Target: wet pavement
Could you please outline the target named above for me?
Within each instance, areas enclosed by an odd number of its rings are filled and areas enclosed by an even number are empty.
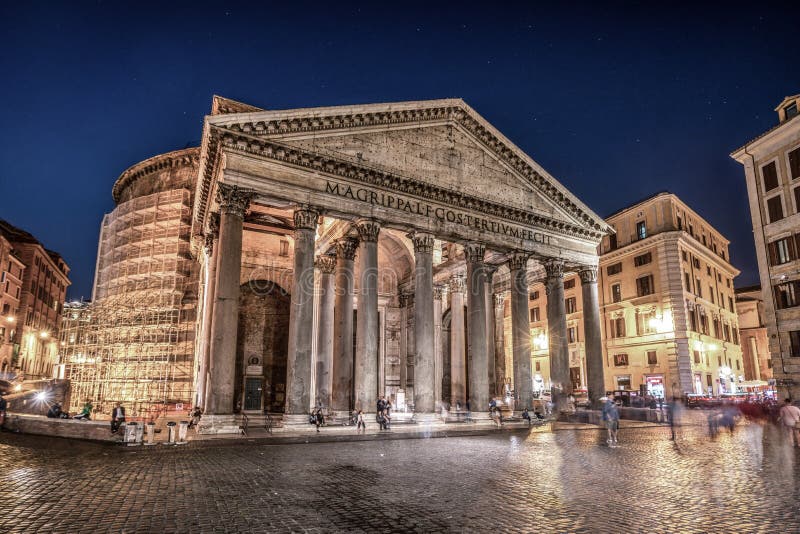
[[[711,441],[702,425],[679,427],[676,442],[670,441],[670,428],[654,426],[622,428],[618,448],[607,447],[603,431],[585,427],[548,432],[510,431],[463,437],[270,445],[251,443],[124,449],[118,446],[0,433],[0,532],[681,532],[800,532],[800,451],[784,446],[779,433],[772,426],[740,425],[732,436],[726,432]]]

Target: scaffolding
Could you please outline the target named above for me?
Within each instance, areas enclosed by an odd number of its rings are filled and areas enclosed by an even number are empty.
[[[65,375],[71,382],[70,411],[78,411],[86,400],[90,399],[99,413],[109,413],[116,402],[122,403],[132,417],[149,417],[190,404],[193,397],[196,313],[199,266],[190,255],[191,192],[186,189],[174,189],[136,198],[123,203],[104,218],[99,246],[94,299],[85,312],[88,318],[80,323],[81,332],[74,336],[74,341],[62,338],[61,362],[65,367]]]

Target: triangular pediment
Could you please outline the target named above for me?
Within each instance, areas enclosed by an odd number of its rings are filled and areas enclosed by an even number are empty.
[[[273,111],[258,111],[210,117],[207,121],[211,127],[253,138],[269,139],[308,154],[351,163],[407,178],[460,194],[504,205],[604,234],[609,228],[603,221],[531,158],[511,142],[460,99],[443,100]]]

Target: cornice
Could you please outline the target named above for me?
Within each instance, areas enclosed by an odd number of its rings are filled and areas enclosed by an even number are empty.
[[[195,147],[187,149],[174,151],[152,157],[136,164],[125,170],[116,181],[112,189],[112,196],[114,201],[118,203],[123,190],[139,178],[165,169],[179,167],[198,166],[200,157],[200,147]]]
[[[223,131],[213,127],[217,138],[222,140],[210,144],[216,147],[216,159],[219,159],[219,147],[223,145],[226,150],[265,158],[282,163],[314,171],[396,191],[405,194],[424,198],[465,210],[473,210],[531,227],[538,227],[556,234],[594,241],[599,241],[605,233],[596,223],[591,229],[528,211],[489,201],[417,180],[396,175],[364,165],[304,150],[271,140],[229,131]],[[197,217],[207,208],[209,183],[202,183],[198,200]],[[200,172],[209,179],[217,172],[207,168]]]
[[[398,181],[398,191],[414,194],[418,191],[425,191],[434,200],[446,198],[449,204],[475,209],[524,224],[538,226],[560,234],[597,241],[608,232],[605,222],[551,182],[528,158],[526,154],[507,140],[502,138],[476,113],[461,100],[444,100],[418,104],[418,108],[393,109],[389,107],[365,106],[362,113],[349,109],[326,108],[310,116],[282,116],[267,112],[244,114],[238,118],[243,122],[223,121],[206,122],[213,141],[221,139],[227,148],[353,179],[365,178],[367,184],[387,186],[375,182],[378,174],[384,174],[379,181]],[[288,146],[265,137],[269,136],[408,124],[417,125],[434,122],[448,122],[459,126],[522,177],[539,192],[584,225],[571,224],[519,209],[511,208],[407,178],[402,178],[364,166]],[[209,157],[206,167],[213,166],[218,157],[218,143],[212,142],[208,145]],[[204,182],[200,190],[197,214],[202,214],[205,208],[208,184]],[[490,206],[490,211],[477,208],[473,204]],[[209,179],[207,168],[202,170],[203,180]]]

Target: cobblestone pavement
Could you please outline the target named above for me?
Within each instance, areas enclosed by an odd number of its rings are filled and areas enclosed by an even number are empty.
[[[669,441],[669,428],[652,426],[621,429],[619,447],[609,448],[600,429],[529,433],[525,431],[497,432],[484,436],[285,445],[229,444],[136,450],[50,438],[0,434],[0,532],[549,532],[800,532],[800,451],[783,446],[780,435],[773,427],[750,424],[710,441],[703,426],[682,426],[675,443]]]

